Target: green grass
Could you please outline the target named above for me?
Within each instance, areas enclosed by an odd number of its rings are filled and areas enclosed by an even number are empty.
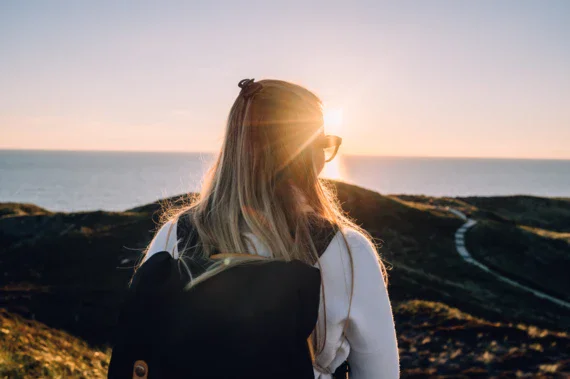
[[[444,304],[417,300],[412,300],[398,305],[393,309],[397,319],[398,338],[403,377],[432,377],[436,378],[463,377],[570,377],[570,361],[566,353],[570,350],[570,337],[567,333],[555,332],[521,324],[490,322],[470,315]]]
[[[525,225],[560,232],[570,232],[570,199],[564,198],[548,198],[528,196],[505,196],[501,197],[466,197],[460,199],[475,207],[481,212],[489,212],[508,220],[517,225]]]
[[[493,276],[463,261],[456,251],[454,237],[456,230],[465,222],[441,208],[449,206],[459,209],[473,217],[480,217],[484,214],[490,218],[480,219],[480,226],[488,222],[499,226],[505,231],[516,228],[514,221],[486,210],[482,210],[460,198],[435,198],[424,196],[387,196],[338,182],[338,194],[346,211],[375,236],[386,241],[379,253],[394,267],[390,272],[390,292],[396,302],[412,299],[421,299],[445,303],[487,320],[529,323],[547,328],[563,330],[570,327],[570,312],[546,300],[540,299],[499,280]],[[503,238],[504,244],[494,250],[493,256],[502,255],[512,269],[522,266],[524,261],[519,259],[519,250],[514,247],[520,236],[509,233],[498,233],[496,237],[484,231],[484,236],[471,234],[474,230],[467,233],[467,245],[477,253],[479,245],[485,241],[492,246],[498,235]],[[543,245],[534,245],[532,241],[528,241],[527,251],[546,261],[564,255],[563,250],[552,249],[545,250]],[[552,282],[550,288],[558,293],[568,293],[570,289],[561,275],[556,275],[560,280]],[[570,270],[570,263],[566,260],[557,260],[556,274]],[[543,276],[549,277],[548,267],[541,267]],[[555,213],[553,205],[548,214]],[[557,205],[559,200],[553,199]]]
[[[402,378],[423,377],[500,377],[524,376],[529,377],[564,377],[570,374],[570,362],[565,355],[570,348],[570,338],[567,333],[555,332],[521,324],[492,323],[441,303],[418,300],[409,300],[395,305],[393,309],[396,320],[398,340],[402,370]],[[78,338],[35,321],[27,320],[17,315],[0,310],[0,335],[2,342],[0,349],[0,378],[105,378],[111,350],[94,348]]]
[[[546,375],[568,371],[562,353],[569,351],[566,335],[554,331],[570,329],[570,313],[549,301],[537,298],[498,280],[493,276],[463,261],[455,250],[454,233],[464,222],[441,207],[452,206],[477,219],[479,224],[467,233],[467,245],[471,253],[486,264],[499,266],[510,274],[532,282],[562,296],[570,292],[569,282],[565,273],[570,271],[568,248],[568,200],[520,197],[494,198],[435,198],[423,196],[385,196],[353,185],[334,183],[343,209],[370,233],[381,246],[379,252],[389,268],[389,290],[394,309],[402,357],[402,368],[407,377],[433,375],[471,376],[507,373],[512,376],[519,372]],[[121,212],[85,212],[69,213],[53,212],[27,204],[0,204],[0,265],[10,268],[0,278],[0,297],[12,318],[21,315],[20,324],[33,317],[41,323],[30,326],[65,333],[59,340],[78,336],[74,346],[94,346],[105,352],[116,320],[118,310],[134,264],[120,265],[123,258],[138,260],[157,227],[161,206],[156,202]],[[2,351],[2,370],[40,370],[41,357],[11,347]],[[45,376],[66,377],[67,370],[58,364]],[[57,335],[38,334],[38,341]]]
[[[560,237],[563,233],[540,230],[543,232],[537,234],[536,229],[524,226],[512,225],[491,221],[482,220],[466,234],[466,243],[469,250],[474,257],[490,267],[506,273],[514,279],[534,288],[540,289],[559,298],[569,301],[570,279],[569,271],[570,265],[570,243],[568,239]]]
[[[60,330],[56,330],[36,321],[28,320],[4,310],[0,310],[0,338],[2,342],[0,346],[0,378],[32,378],[105,378],[111,351],[102,351],[91,347],[85,342]]]

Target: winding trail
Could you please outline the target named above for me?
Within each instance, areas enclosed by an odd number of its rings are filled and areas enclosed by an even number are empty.
[[[448,207],[446,209],[460,218],[466,221],[455,233],[455,238],[456,250],[463,260],[470,264],[474,265],[498,278],[500,280],[520,289],[531,293],[540,298],[548,300],[566,308],[570,309],[570,302],[562,300],[535,289],[529,287],[506,277],[491,269],[489,267],[474,259],[468,251],[465,245],[465,233],[478,222],[469,218],[464,214],[458,210]]]

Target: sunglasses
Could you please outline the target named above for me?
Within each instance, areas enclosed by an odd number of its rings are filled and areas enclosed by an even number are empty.
[[[318,148],[322,148],[324,150],[325,158],[325,162],[330,162],[336,155],[342,142],[342,138],[337,136],[331,135],[324,135],[319,138],[316,142]]]

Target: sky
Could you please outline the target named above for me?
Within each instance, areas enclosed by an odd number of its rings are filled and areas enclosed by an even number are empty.
[[[398,156],[570,159],[570,2],[565,0],[441,1],[199,1],[4,1],[0,2],[0,149],[44,149],[213,152],[220,148],[228,112],[239,91],[237,83],[244,78],[289,80],[309,88],[323,100],[329,113],[342,116],[331,129],[343,138],[343,154]]]

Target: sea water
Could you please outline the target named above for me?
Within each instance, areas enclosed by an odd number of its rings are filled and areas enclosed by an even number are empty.
[[[66,211],[107,210],[121,211],[167,197],[199,189],[202,177],[215,158],[213,154],[187,153],[65,151],[0,150],[0,202],[32,203],[53,211]],[[322,175],[348,182],[386,194],[421,194],[433,196],[489,196],[521,194],[556,197],[570,197],[570,160],[533,160],[393,157],[353,156],[339,156],[328,164]]]

